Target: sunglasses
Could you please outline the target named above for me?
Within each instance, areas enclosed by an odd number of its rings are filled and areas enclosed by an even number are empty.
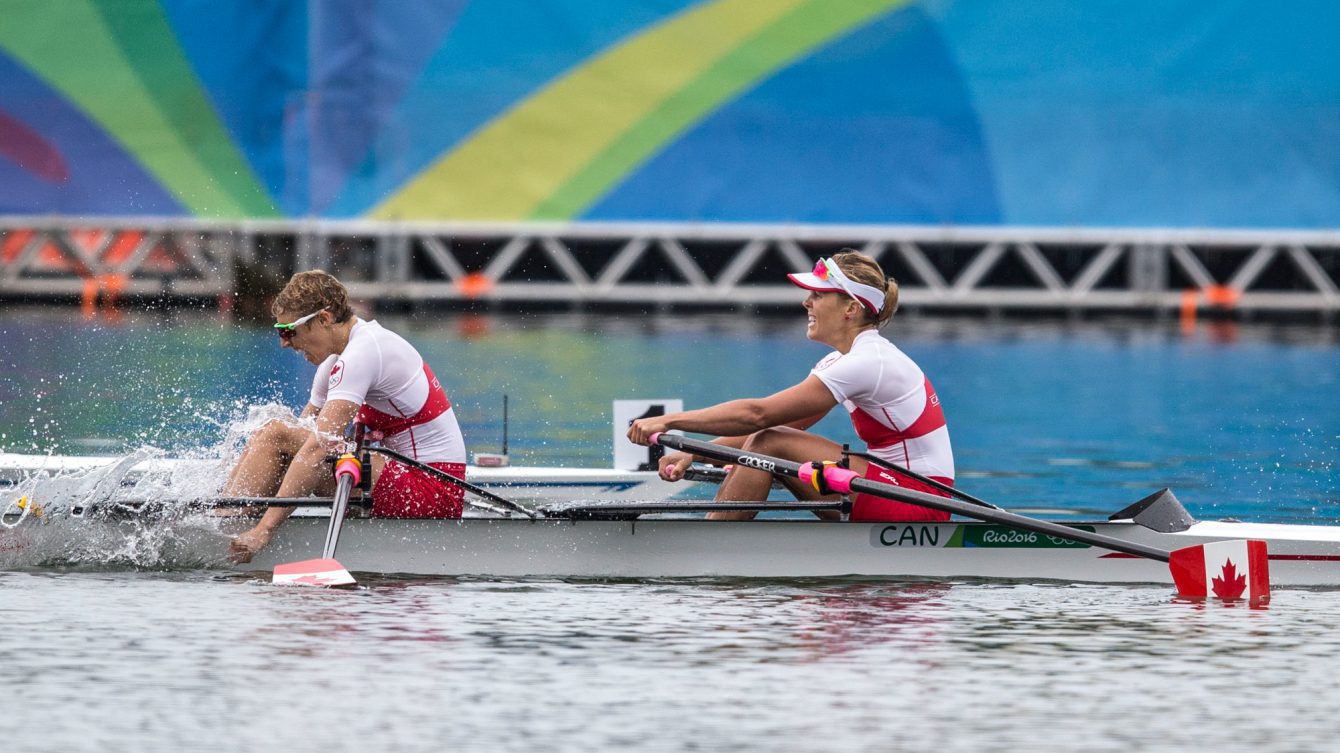
[[[831,269],[837,266],[831,259],[821,258],[816,261],[812,274],[821,280],[828,281],[831,275]]]
[[[297,327],[308,322],[327,309],[323,308],[317,311],[299,318],[291,323],[275,323],[273,326],[280,338],[286,341],[290,340],[295,336]]]

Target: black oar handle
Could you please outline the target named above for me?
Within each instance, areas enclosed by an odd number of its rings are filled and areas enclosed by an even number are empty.
[[[824,478],[835,491],[842,491],[845,486],[856,492],[935,509],[971,518],[1004,525],[1168,563],[1169,553],[1164,550],[1077,529],[1057,523],[1027,517],[996,508],[984,507],[858,477],[852,471],[825,465]],[[802,464],[778,458],[665,433],[652,435],[650,441],[669,448],[809,482],[812,469],[802,470]]]
[[[422,471],[497,504],[510,511],[523,514],[532,519],[537,518],[537,513],[519,504],[501,497],[478,486],[451,475],[439,469],[406,456],[398,452],[382,447],[369,447],[368,450],[381,454],[411,467]]]

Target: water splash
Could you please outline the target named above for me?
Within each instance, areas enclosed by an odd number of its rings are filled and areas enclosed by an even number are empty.
[[[215,567],[226,564],[227,518],[213,515],[198,503],[218,495],[249,436],[273,419],[314,429],[313,418],[300,419],[282,405],[271,403],[238,410],[231,418],[220,421],[220,439],[208,446],[167,451],[147,444],[119,457],[0,456],[0,568],[74,567],[156,569]]]
[[[45,458],[15,486],[0,514],[25,516],[65,515],[82,516],[85,510],[105,506],[128,481],[131,471],[157,454],[152,448],[143,448],[129,455],[103,464],[96,462],[90,467],[77,470],[68,470],[68,463],[53,457]]]

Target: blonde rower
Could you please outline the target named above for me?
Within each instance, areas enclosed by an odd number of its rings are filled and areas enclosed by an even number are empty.
[[[731,400],[707,408],[636,420],[628,431],[629,440],[645,445],[652,434],[673,429],[721,436],[714,442],[799,462],[841,459],[841,445],[807,430],[839,403],[847,410],[856,432],[874,456],[950,486],[954,481],[954,460],[944,413],[930,381],[915,362],[879,333],[897,308],[898,287],[871,257],[848,249],[816,264],[813,272],[787,275],[794,284],[810,291],[803,304],[807,314],[807,338],[834,348],[800,383],[767,397]],[[859,495],[854,499],[851,519],[873,521],[945,520],[949,514],[891,500]],[[774,479],[766,472],[739,465],[729,473],[715,497],[720,501],[760,501],[766,499]],[[943,492],[892,470],[853,456],[850,467],[863,477],[943,496]],[[660,476],[678,481],[695,457],[673,452],[660,460]],[[787,478],[784,482],[798,499],[819,499],[818,491]],[[712,513],[716,519],[747,519],[754,515],[748,512]]]

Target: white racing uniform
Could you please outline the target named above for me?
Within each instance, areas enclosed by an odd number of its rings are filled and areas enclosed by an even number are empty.
[[[383,446],[424,462],[464,463],[467,459],[464,441],[456,416],[440,383],[415,348],[401,336],[384,328],[375,321],[356,320],[344,351],[325,360],[317,369],[310,394],[310,403],[320,410],[328,400],[346,400],[361,406],[358,417],[368,428],[384,432]]]
[[[834,352],[821,359],[811,372],[828,387],[836,400],[847,409],[856,432],[872,455],[948,485],[953,485],[955,470],[953,455],[943,410],[930,382],[915,362],[875,330],[865,330],[856,337],[848,354]],[[943,494],[906,477],[867,474],[867,477],[937,494]],[[947,516],[918,507],[902,505],[927,514],[920,517],[934,519]],[[873,505],[876,500],[860,494],[855,502],[857,507]],[[879,506],[896,508],[899,504],[880,501]],[[853,519],[863,519],[862,511],[853,509]]]

